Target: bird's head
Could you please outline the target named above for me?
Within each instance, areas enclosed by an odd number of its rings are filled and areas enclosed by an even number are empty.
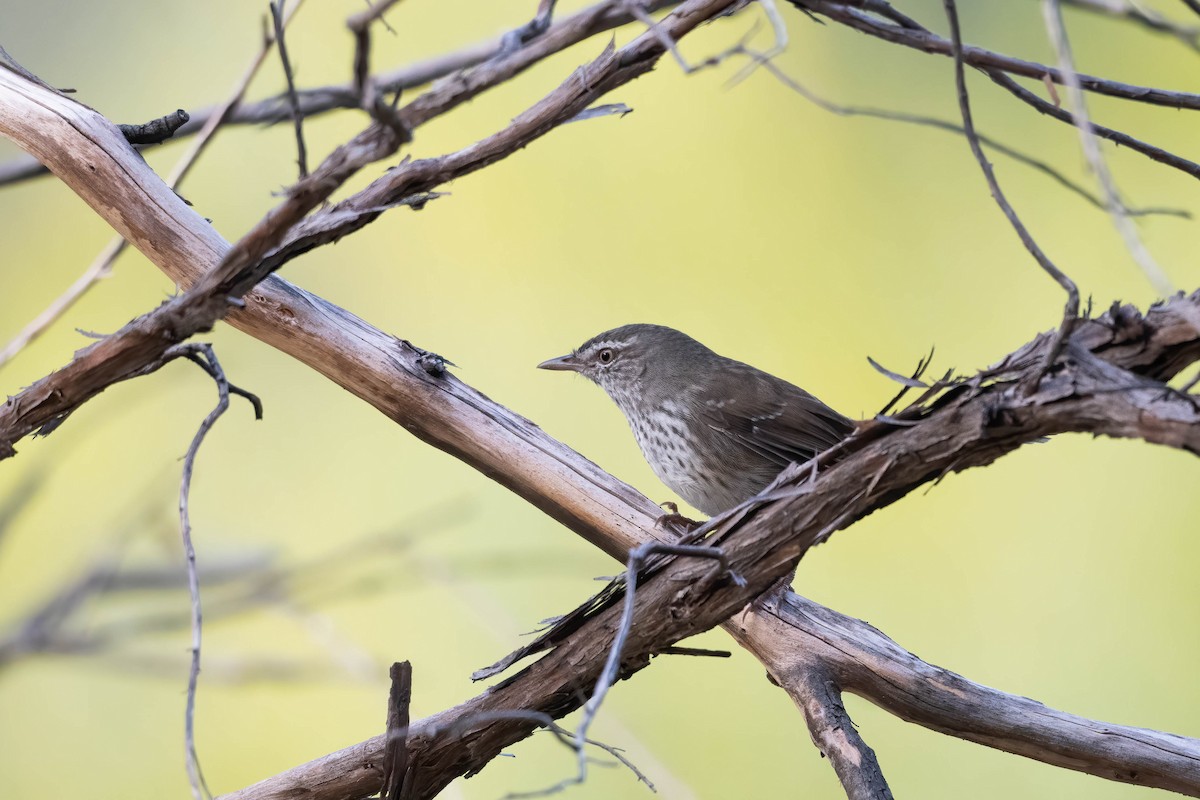
[[[570,354],[547,360],[538,365],[539,369],[574,371],[596,383],[621,405],[629,396],[642,397],[648,392],[672,383],[687,371],[688,366],[711,351],[687,335],[667,327],[648,324],[631,324],[600,333],[582,344]]]

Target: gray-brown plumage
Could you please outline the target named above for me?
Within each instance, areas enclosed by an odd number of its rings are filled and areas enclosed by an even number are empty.
[[[723,357],[678,330],[656,325],[631,324],[596,335],[568,355],[542,362],[539,368],[575,371],[601,386],[623,411],[648,462],[662,481],[698,510],[713,516],[761,492],[788,463],[806,461],[845,438],[854,428],[853,422],[797,386],[741,362]]]

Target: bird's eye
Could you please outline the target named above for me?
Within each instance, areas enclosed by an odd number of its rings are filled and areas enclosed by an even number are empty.
[[[611,348],[604,348],[599,350],[597,356],[601,364],[607,364],[612,362],[615,356],[615,351]]]

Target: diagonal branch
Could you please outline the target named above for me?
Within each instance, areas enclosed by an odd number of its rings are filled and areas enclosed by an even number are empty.
[[[818,13],[861,32],[892,43],[938,55],[953,56],[953,42],[919,26],[904,26],[884,23],[858,7],[865,4],[849,0],[789,0],[794,4]],[[1200,94],[1135,85],[1085,74],[1079,74],[1080,83],[1085,90],[1130,101],[1181,109],[1200,110]],[[1065,85],[1065,76],[1056,68],[974,46],[965,46],[963,50],[963,61],[970,66],[981,69],[995,69],[1013,75],[1040,80],[1047,78],[1057,84]]]
[[[226,249],[220,259],[188,292],[133,320],[116,333],[80,351],[70,363],[8,399],[0,409],[0,460],[14,454],[13,444],[30,432],[50,433],[78,407],[114,383],[128,379],[160,366],[170,347],[218,321],[267,273],[258,265],[262,256],[279,242],[287,231],[361,167],[395,151],[400,142],[392,131],[374,125],[333,152],[310,177],[290,188],[287,198],[263,218],[235,245]],[[29,134],[33,116],[50,117],[49,125],[62,125],[70,116],[85,120],[94,133],[114,147],[115,128],[93,111],[49,92],[14,73],[0,69],[0,112],[24,109],[24,119],[16,120],[13,113],[0,114],[0,132],[22,131]],[[111,170],[138,157],[126,146],[115,148],[116,160],[106,151]],[[40,94],[58,107],[20,101]],[[124,238],[145,245],[133,231],[117,229]],[[123,218],[126,209],[110,204],[111,213]],[[89,191],[103,195],[108,186],[89,186]],[[58,158],[77,159],[79,154],[58,152]],[[160,180],[154,188],[161,195],[165,187]],[[89,163],[83,168],[94,173],[99,170]],[[13,105],[5,110],[5,100]]]
[[[1043,369],[1047,371],[1058,357],[1078,317],[1080,305],[1079,293],[1075,282],[1054,264],[1035,241],[1004,194],[995,176],[993,167],[984,153],[973,123],[964,71],[963,48],[955,0],[943,0],[952,36],[956,90],[966,138],[970,148],[984,175],[992,196],[1026,248],[1038,264],[1067,294],[1062,321],[1052,345],[1047,351]]]
[[[643,577],[630,626],[621,626],[623,592],[612,587],[541,639],[546,655],[474,699],[419,726],[409,737],[417,797],[430,797],[455,773],[478,770],[494,753],[533,731],[529,721],[486,717],[505,708],[561,716],[579,707],[607,663],[618,630],[627,633],[620,664],[622,678],[637,672],[668,645],[721,623],[794,567],[807,549],[843,527],[948,472],[986,464],[1044,435],[1079,430],[1114,436],[1134,436],[1200,453],[1200,409],[1194,399],[1163,391],[1161,382],[1200,357],[1200,338],[1187,322],[1183,306],[1200,302],[1194,295],[1141,316],[1123,307],[1079,326],[1070,338],[1068,356],[1032,395],[1021,389],[1043,362],[1053,336],[1043,335],[971,380],[952,387],[930,405],[906,409],[913,426],[868,425],[847,442],[847,451],[814,478],[808,466],[790,468],[759,498],[714,520],[704,545],[721,547],[727,567],[691,558],[674,558]],[[1093,723],[953,677],[958,680],[925,688],[923,701],[935,709],[914,718],[929,727],[1104,777],[1200,795],[1200,741],[1147,731]],[[887,706],[897,691],[880,657],[851,668],[855,653],[890,642],[867,627],[831,613],[806,623],[799,612],[787,619],[798,627],[764,636],[747,626],[765,612],[783,617],[782,611],[754,609],[724,625],[779,677],[803,645],[803,636],[850,638],[845,655],[831,675],[843,686]],[[288,797],[299,791],[370,792],[378,789],[378,775],[362,767],[381,747],[375,739],[229,796],[228,800]],[[935,669],[911,656],[901,662],[921,678]],[[814,609],[788,594],[781,605]],[[990,704],[994,718],[980,723],[976,715]],[[1006,728],[1005,739],[978,732]],[[728,577],[731,570],[745,579],[745,585]]]

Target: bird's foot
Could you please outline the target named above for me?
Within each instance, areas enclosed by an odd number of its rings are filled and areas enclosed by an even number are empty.
[[[673,532],[680,536],[686,535],[701,526],[703,522],[691,519],[679,513],[678,505],[670,501],[659,503],[667,512],[659,517],[655,523],[656,527],[660,527],[669,532]]]

